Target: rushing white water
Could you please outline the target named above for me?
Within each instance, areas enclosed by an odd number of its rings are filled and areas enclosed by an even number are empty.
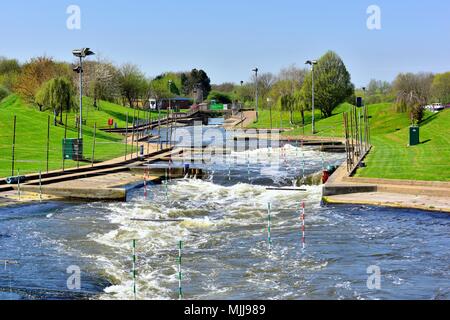
[[[19,263],[0,273],[0,300],[2,291],[9,292],[7,297],[70,298],[134,299],[132,270],[132,241],[137,239],[137,299],[178,299],[178,242],[183,241],[182,285],[185,299],[450,299],[450,280],[448,240],[450,219],[446,216],[409,210],[401,210],[360,206],[321,206],[321,186],[306,187],[306,192],[266,190],[272,186],[292,186],[292,181],[303,174],[303,164],[307,174],[322,170],[324,166],[341,162],[343,155],[323,154],[313,149],[287,145],[279,149],[266,149],[233,153],[223,162],[201,164],[208,174],[206,179],[185,179],[169,181],[168,185],[151,185],[145,199],[143,189],[134,189],[126,203],[96,203],[43,205],[24,210],[3,212],[0,216],[0,243],[2,250],[0,260],[16,258]],[[78,265],[82,271],[82,290],[90,294],[80,296],[66,290],[67,266]],[[367,268],[374,265],[382,269],[382,289],[374,291],[367,287]],[[303,251],[300,213],[302,201],[306,208],[306,247]],[[268,203],[271,203],[271,251],[268,244]],[[141,220],[161,220],[155,222]]]
[[[211,263],[220,263],[218,252],[235,251],[233,241],[237,235],[253,239],[254,243],[247,243],[249,252],[242,252],[244,262],[247,254],[272,259],[283,259],[277,253],[269,254],[265,248],[267,205],[270,201],[274,209],[272,213],[277,231],[282,232],[291,229],[293,223],[300,233],[300,203],[305,200],[311,211],[320,202],[320,187],[309,187],[307,192],[301,195],[291,192],[267,191],[265,187],[240,183],[229,187],[224,187],[208,181],[196,180],[179,180],[169,185],[170,200],[166,201],[164,192],[155,190],[156,196],[150,201],[138,196],[133,202],[120,205],[111,204],[107,216],[111,223],[117,224],[118,228],[105,234],[90,234],[89,238],[99,243],[113,248],[117,256],[130,256],[132,239],[136,239],[138,244],[139,274],[138,280],[139,298],[156,299],[173,299],[175,291],[168,289],[177,285],[176,270],[176,243],[182,239],[186,245],[186,254],[191,258],[186,260],[185,281],[189,283],[193,274],[200,278],[199,270],[195,270],[195,265],[190,265],[190,259],[210,260]],[[133,299],[133,293],[130,289],[133,283],[129,273],[129,260],[112,260],[107,257],[102,257],[98,260],[104,263],[100,268],[104,268],[112,279],[116,279],[117,285],[107,288],[105,298]],[[212,278],[216,272],[226,272],[228,266],[225,264],[219,268],[204,274],[203,286],[216,287]],[[130,219],[172,219],[180,218],[185,220],[179,223],[169,223],[134,221]],[[253,275],[252,266],[246,266],[243,262],[244,271],[247,275],[249,284],[258,281],[258,274]],[[291,217],[277,221],[278,214],[291,210]],[[311,214],[307,218],[311,224],[321,219]],[[281,245],[274,245],[284,251],[289,249]],[[225,293],[232,288],[220,287]],[[300,236],[297,242],[300,246]]]

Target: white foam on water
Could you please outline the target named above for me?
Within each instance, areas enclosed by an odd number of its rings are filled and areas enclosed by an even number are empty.
[[[173,182],[169,185],[170,203],[160,198],[156,203],[148,202],[141,198],[129,203],[109,205],[109,213],[106,217],[112,224],[117,225],[117,229],[101,234],[94,233],[89,235],[90,239],[111,249],[115,256],[127,257],[120,261],[108,256],[96,257],[105,272],[115,284],[105,290],[105,299],[133,299],[131,273],[131,241],[137,239],[137,251],[138,259],[152,261],[149,265],[140,264],[138,280],[138,297],[150,299],[174,299],[174,290],[177,286],[176,268],[177,242],[182,239],[192,249],[199,248],[208,242],[207,233],[235,226],[245,226],[258,225],[260,231],[252,234],[258,236],[264,234],[268,202],[272,204],[274,220],[282,210],[298,207],[301,201],[316,202],[320,196],[320,187],[307,187],[307,193],[296,194],[290,191],[272,191],[263,186],[256,186],[242,183],[228,187],[215,184],[209,181],[184,179]],[[177,223],[166,223],[139,221],[134,221],[130,219],[173,219],[180,218],[185,221]],[[272,262],[283,260],[285,247],[278,254],[269,257]],[[264,249],[255,249],[255,256],[267,255]],[[155,267],[159,258],[162,267]],[[280,227],[292,227],[281,223]],[[185,269],[186,274],[191,270]],[[181,204],[174,207],[174,203]]]

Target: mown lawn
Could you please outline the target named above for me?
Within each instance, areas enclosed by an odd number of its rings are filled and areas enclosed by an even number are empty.
[[[142,110],[140,111],[112,103],[105,101],[99,101],[97,104],[98,108],[95,108],[93,104],[93,99],[88,97],[83,97],[83,117],[86,121],[86,125],[93,128],[96,122],[98,128],[108,128],[108,119],[113,119],[115,123],[117,123],[118,127],[125,127],[126,125],[127,113],[128,115],[128,122],[131,127],[133,118],[145,121],[148,119],[156,120],[158,116],[157,112],[153,110],[150,114],[147,112]],[[68,122],[70,125],[74,125],[78,110],[72,110],[68,115]],[[161,117],[165,117],[165,111],[161,110]],[[62,119],[65,120],[65,114]]]
[[[371,134],[373,149],[366,160],[367,168],[358,171],[357,176],[362,177],[394,179],[403,179],[437,181],[450,181],[450,110],[435,114],[427,112],[425,119],[421,125],[421,145],[408,147],[410,119],[406,113],[396,113],[391,103],[368,105],[371,125]],[[350,109],[350,104],[343,104],[334,111],[335,115],[329,118],[322,119],[319,112],[316,116],[316,135],[326,137],[344,137],[342,113]],[[299,125],[294,130],[283,133],[285,135],[302,135],[304,131],[306,135],[311,135],[311,113],[307,113],[307,124],[304,129]],[[260,122],[252,127],[266,128],[268,110],[261,111]],[[289,114],[283,116],[285,125],[289,127]],[[273,115],[273,119],[279,118],[279,112],[275,111]],[[298,112],[295,118],[297,123],[301,123]]]
[[[47,145],[47,128],[48,116],[51,116],[49,155],[49,169],[62,169],[62,140],[64,136],[64,125],[53,126],[53,115],[49,112],[41,112],[35,107],[24,103],[22,99],[15,95],[11,95],[0,102],[0,177],[11,176],[12,160],[13,122],[14,114],[17,118],[15,157],[15,173],[26,174],[40,171],[46,171]],[[94,123],[97,123],[98,128],[107,127],[109,118],[113,118],[121,127],[126,125],[126,115],[128,111],[131,125],[134,110],[107,102],[100,101],[99,110],[94,109],[91,99],[85,97],[84,102],[87,122],[84,128],[84,153],[86,158],[91,159],[92,153],[94,129]],[[95,161],[103,161],[124,155],[125,149],[123,135],[110,134],[97,130],[96,137]],[[68,114],[68,123],[67,138],[77,138],[77,130],[75,126],[75,111]],[[77,166],[76,162],[66,161],[65,168]],[[140,116],[144,121],[147,116],[141,112]],[[129,152],[131,147],[127,147]]]
[[[421,138],[421,144],[417,146],[408,147],[409,137],[409,122],[406,115],[401,115],[392,116],[391,113],[381,112],[374,118],[372,138],[372,143],[374,147],[366,161],[368,167],[358,171],[357,176],[362,177],[435,181],[450,181],[450,110],[445,111],[437,114],[428,113],[420,128]]]
[[[301,116],[299,112],[295,112],[293,117],[294,121],[294,125],[290,123],[290,113],[286,111],[282,112],[276,110],[272,110],[272,124],[273,128],[291,129],[283,133],[283,135],[308,135],[312,135],[312,111],[305,111],[305,126],[303,129]],[[337,136],[341,134],[342,130],[342,112],[349,110],[351,106],[345,102],[334,111],[335,116],[324,119],[319,110],[315,110],[316,134],[320,136]],[[264,109],[259,111],[259,120],[257,123],[253,123],[249,128],[270,129],[270,111]]]

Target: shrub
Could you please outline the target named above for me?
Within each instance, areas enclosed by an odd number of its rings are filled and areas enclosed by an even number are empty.
[[[8,96],[9,96],[10,93],[9,90],[1,86],[0,87],[0,101],[1,101]]]

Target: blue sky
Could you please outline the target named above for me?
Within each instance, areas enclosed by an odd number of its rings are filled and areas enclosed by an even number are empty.
[[[306,59],[319,57],[328,50],[334,50],[342,57],[352,75],[353,82],[358,86],[365,85],[372,78],[392,81],[398,72],[410,71],[414,72],[425,71],[437,72],[450,71],[450,2],[441,0],[413,1],[393,0],[316,0],[312,1],[290,0],[117,0],[34,0],[2,1],[0,16],[0,56],[15,57],[24,62],[34,56],[45,54],[59,60],[71,61],[71,49],[79,47],[90,47],[102,56],[118,64],[130,62],[139,65],[148,76],[154,76],[166,71],[183,71],[202,67],[209,75],[214,83],[229,81],[236,82],[250,79],[252,67],[258,66],[262,72],[277,72],[281,68],[292,64],[303,65]],[[368,30],[366,26],[368,6],[374,4],[381,8],[382,30]],[[66,10],[69,5],[78,5],[81,9],[81,30],[70,30],[66,28],[67,15]]]

